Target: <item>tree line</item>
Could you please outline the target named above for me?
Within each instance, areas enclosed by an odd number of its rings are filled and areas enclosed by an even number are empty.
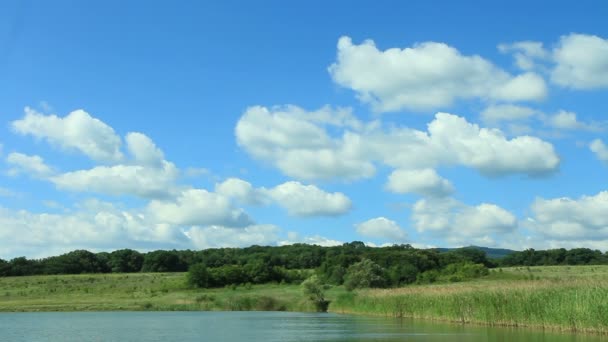
[[[459,281],[487,274],[489,268],[504,266],[565,265],[608,264],[608,254],[585,248],[537,251],[532,249],[512,253],[501,259],[489,259],[483,250],[473,247],[462,248],[446,251],[435,249],[416,249],[409,245],[397,245],[379,248],[365,246],[362,242],[356,241],[333,247],[299,244],[275,247],[265,246],[253,246],[245,248],[217,248],[198,251],[186,250],[159,250],[143,253],[129,249],[95,253],[85,250],[77,250],[57,256],[40,259],[15,258],[9,261],[0,259],[0,276],[52,275],[57,274],[153,272],[184,272],[190,269],[195,277],[191,281],[195,286],[216,287],[237,284],[258,284],[271,282],[300,283],[314,274],[323,284],[344,285],[348,288],[367,287],[388,287],[416,283],[431,283],[437,281]]]

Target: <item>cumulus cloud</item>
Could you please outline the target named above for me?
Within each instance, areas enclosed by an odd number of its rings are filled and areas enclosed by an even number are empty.
[[[264,197],[264,193],[258,189],[255,189],[251,183],[238,178],[229,178],[222,182],[215,185],[215,192],[219,194],[236,200],[239,202],[247,204],[261,204],[267,200]]]
[[[93,117],[83,110],[77,110],[70,113],[64,117],[59,117],[55,115],[46,115],[38,112],[26,106],[25,111],[25,116],[21,119],[12,122],[12,127],[15,132],[24,135],[31,135],[37,138],[46,140],[52,144],[65,149],[74,149],[79,151],[96,161],[107,162],[117,162],[122,160],[123,156],[120,150],[121,140],[116,134],[112,128],[100,120]]]
[[[305,185],[296,181],[291,181],[280,184],[272,188],[254,188],[251,183],[237,178],[230,178],[220,183],[216,184],[215,191],[219,194],[235,200],[239,203],[255,205],[266,205],[274,203],[287,210],[290,215],[297,216],[333,216],[345,214],[351,209],[352,204],[349,198],[342,193],[338,192],[330,193],[323,190],[314,185]]]
[[[543,112],[529,107],[509,104],[501,104],[499,105],[490,105],[481,112],[480,116],[483,122],[492,125],[499,126],[503,123],[509,123],[508,126],[512,132],[522,131],[529,132],[535,131],[532,127],[532,123],[537,123],[548,129],[559,131],[572,131],[576,130],[583,131],[603,131],[607,124],[599,122],[586,122],[579,120],[577,113],[571,111],[559,110],[555,113],[549,114]]]
[[[467,56],[462,54],[454,48],[442,43],[426,42],[402,49],[392,48],[382,51],[378,49],[373,41],[367,40],[357,46],[349,37],[341,37],[338,42],[337,61],[328,68],[334,82],[342,86],[354,90],[363,102],[371,104],[376,111],[384,112],[404,109],[423,110],[448,107],[457,99],[482,99],[516,101],[540,100],[546,97],[547,89],[544,80],[538,75],[532,72],[513,76],[477,55]]]
[[[596,155],[598,159],[604,162],[608,162],[608,148],[604,143],[603,141],[599,139],[595,139],[590,143],[589,147],[592,152]]]
[[[597,242],[604,241],[604,249],[605,244],[608,240],[608,191],[604,191],[592,196],[583,196],[577,199],[572,199],[567,197],[550,199],[537,198],[531,207],[533,215],[528,221],[529,226],[547,239],[564,242],[573,242],[574,244],[587,245],[585,241],[594,240]]]
[[[392,241],[393,242],[402,242],[406,240],[407,236],[406,232],[395,222],[384,217],[377,217],[355,225],[357,233],[363,236],[373,238],[380,238]]]
[[[209,248],[232,247],[245,247],[253,245],[259,245],[264,246],[277,244],[278,235],[281,231],[279,227],[272,225],[252,225],[242,228],[235,228],[220,226],[193,227],[186,231],[185,233],[191,240],[195,247],[200,249]]]
[[[36,213],[24,210],[14,211],[0,206],[0,257],[12,257],[22,255],[30,257],[43,257],[76,249],[105,250],[112,250],[119,247],[126,248],[148,249],[152,247],[171,246],[182,247],[186,242],[181,232],[173,227],[149,221],[144,215],[130,211],[121,210],[108,203],[101,205],[88,204],[81,209],[67,214],[41,213]]]
[[[542,42],[525,41],[499,45],[499,50],[504,53],[513,53],[517,65],[524,70],[540,70],[549,74],[552,82],[561,86],[579,90],[595,89],[608,87],[608,40],[598,36],[585,34],[572,33],[561,37],[552,50],[544,49]]]
[[[213,225],[231,227],[243,227],[253,224],[253,220],[241,209],[234,208],[227,197],[201,189],[189,189],[182,191],[180,195],[174,200],[154,200],[150,201],[147,207],[147,211],[159,222],[183,226],[208,226]]]
[[[265,189],[262,191],[278,205],[286,209],[290,215],[306,217],[307,216],[335,216],[344,214],[350,210],[352,206],[351,200],[345,195],[339,192],[329,193],[324,191],[313,185],[305,185],[295,181],[291,181],[282,184],[270,189]]]
[[[371,177],[375,172],[374,163],[381,163],[398,169],[416,169],[433,168],[444,165],[462,165],[474,168],[484,174],[495,175],[515,173],[540,174],[551,172],[557,169],[560,161],[551,144],[534,137],[524,136],[507,139],[501,130],[482,128],[461,117],[446,113],[437,113],[434,120],[428,124],[428,131],[422,131],[404,127],[384,127],[378,122],[362,123],[358,129],[349,129],[342,126],[327,127],[312,120],[300,113],[304,110],[290,106],[270,109],[263,107],[248,108],[236,125],[237,143],[255,158],[272,164],[287,175],[300,179],[344,179],[348,180]],[[304,131],[316,133],[306,134],[304,139],[296,127],[305,127]],[[277,121],[289,121],[290,125],[278,125]]]
[[[507,234],[513,234],[519,225],[515,216],[506,210],[494,204],[485,203],[475,206],[470,206],[451,198],[430,198],[419,200],[414,204],[411,217],[415,227],[420,232],[427,232],[445,237],[449,242],[457,244],[469,244],[473,243],[487,245],[495,245],[497,236],[503,237]]]
[[[559,43],[553,51],[553,58],[556,64],[551,73],[551,77],[552,81],[559,85],[576,89],[586,89],[603,88],[608,87],[608,40],[594,35],[576,34],[570,34],[561,37]]]
[[[550,57],[550,53],[546,50],[541,42],[529,41],[521,41],[509,44],[501,44],[497,47],[501,53],[513,53],[516,64],[520,69],[528,71],[536,69],[538,66],[538,60],[545,60]]]
[[[601,125],[595,124],[590,124],[579,121],[576,113],[562,110],[552,115],[545,116],[546,123],[551,127],[558,129],[565,130],[580,130],[597,131],[602,129]]]
[[[126,135],[125,139],[127,144],[127,147],[133,158],[136,163],[144,165],[157,166],[161,164],[164,159],[164,154],[154,143],[149,137],[144,134],[136,132],[131,132]]]
[[[24,173],[36,178],[44,178],[50,176],[53,172],[52,168],[48,166],[40,156],[34,155],[32,156],[20,153],[13,152],[7,156],[6,161],[11,167],[8,172],[8,174],[13,176]]]
[[[73,171],[50,177],[50,181],[54,183],[59,189],[78,192],[92,192],[111,195],[131,195],[146,198],[162,198],[172,195],[176,190],[175,182],[179,173],[177,168],[170,162],[163,161],[160,167],[151,167],[139,165],[130,165],[98,166],[91,169]]]
[[[318,111],[308,112],[296,106],[275,107],[271,109],[259,106],[248,108],[238,122],[235,131],[238,144],[254,157],[274,164],[289,176],[304,179],[333,178],[337,174],[346,179],[353,179],[370,177],[375,173],[375,168],[370,162],[360,159],[357,150],[350,147],[336,139],[331,138],[326,129],[327,125],[340,128],[345,127],[358,126],[358,122],[347,112],[336,109],[325,107]],[[333,116],[344,118],[338,121],[322,120],[318,117]]]
[[[428,153],[436,158],[435,165],[445,164],[450,165],[462,165],[474,168],[483,174],[492,175],[515,173],[538,174],[554,171],[559,166],[559,158],[556,154],[552,145],[537,138],[529,136],[523,136],[507,139],[501,130],[481,128],[477,125],[467,122],[464,118],[445,113],[438,113],[435,118],[428,126],[428,134],[425,138],[427,146],[431,147],[421,153]]]
[[[428,169],[406,170],[400,169],[392,172],[389,177],[386,185],[386,189],[392,192],[399,193],[413,193],[425,196],[438,196],[440,197],[449,195],[455,191],[451,183],[437,174],[436,170],[426,168]]]

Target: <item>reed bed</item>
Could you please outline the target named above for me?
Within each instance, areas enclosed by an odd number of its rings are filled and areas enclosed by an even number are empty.
[[[605,277],[553,277],[547,276],[516,280],[481,280],[473,282],[438,285],[414,286],[396,289],[374,290],[364,290],[341,295],[332,304],[330,309],[335,312],[418,318],[499,326],[534,327],[566,331],[608,334],[608,283]]]

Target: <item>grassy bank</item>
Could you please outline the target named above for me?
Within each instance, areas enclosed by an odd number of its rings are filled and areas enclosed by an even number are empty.
[[[0,278],[0,311],[82,311],[127,310],[266,310],[313,311],[314,309],[304,296],[299,285],[266,285],[238,286],[215,289],[191,289],[186,285],[185,273],[134,273],[132,274],[108,274],[12,277]],[[335,297],[344,291],[338,288],[328,291],[329,297]]]
[[[566,331],[576,331],[608,334],[608,266],[580,266],[574,267],[560,266],[556,267],[520,267],[493,271],[491,275],[486,278],[472,282],[436,285],[414,286],[397,289],[375,290],[363,290],[339,295],[330,308],[333,312],[354,313],[442,320],[456,322],[494,325],[538,327]]]
[[[547,328],[566,331],[590,332],[608,334],[608,266],[561,266],[557,267],[524,267],[495,270],[487,277],[469,282],[432,285],[417,285],[394,289],[359,290],[349,293],[341,287],[335,287],[327,291],[326,296],[331,302],[329,310],[333,312],[418,318],[480,324]],[[126,274],[39,276],[0,278],[0,311],[93,311],[116,310],[264,310],[315,311],[313,306],[305,297],[300,286],[271,284],[248,286],[237,286],[214,289],[193,289],[186,286],[185,273],[134,273]]]

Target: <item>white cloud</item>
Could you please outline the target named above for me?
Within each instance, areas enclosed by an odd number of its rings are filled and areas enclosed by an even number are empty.
[[[553,58],[556,65],[551,74],[551,80],[559,85],[576,89],[586,89],[603,88],[608,87],[608,40],[593,35],[575,34],[570,34],[561,37],[558,45],[553,51]]]
[[[604,241],[603,248],[604,250],[608,239],[608,192],[604,191],[592,196],[583,196],[578,199],[572,199],[567,197],[550,199],[537,198],[531,207],[533,215],[528,222],[530,227],[547,239],[565,242],[580,242],[579,247],[583,245],[583,241],[595,240],[596,242]]]
[[[238,144],[254,157],[274,164],[287,175],[301,179],[333,178],[337,175],[346,179],[353,179],[369,177],[374,174],[375,168],[370,162],[363,160],[357,155],[358,151],[351,149],[343,143],[330,137],[324,127],[329,125],[341,128],[345,126],[357,126],[358,122],[347,112],[326,107],[314,112],[307,112],[300,108],[294,106],[276,107],[270,110],[264,107],[256,106],[248,108],[238,122],[235,129]],[[319,120],[327,116],[344,117],[336,122],[327,119]]]
[[[219,194],[235,200],[240,203],[255,205],[266,205],[274,203],[281,207],[286,209],[290,215],[299,216],[333,216],[345,214],[351,209],[352,204],[349,198],[345,195],[339,192],[329,193],[313,185],[305,185],[299,182],[293,181],[283,183],[272,188],[254,188],[249,182],[236,178],[229,178],[223,182],[216,184],[215,191]]]
[[[594,131],[601,131],[605,129],[605,123],[591,122],[587,123],[579,120],[577,114],[574,112],[564,110],[560,110],[552,114],[547,114],[537,110],[528,107],[509,104],[503,104],[499,105],[490,105],[480,113],[481,119],[486,123],[492,125],[499,125],[505,122],[510,123],[508,126],[512,133],[518,132],[533,132],[532,119],[536,122],[552,130],[569,131],[575,130]]]
[[[53,170],[49,166],[45,164],[44,160],[39,156],[35,155],[31,156],[25,154],[12,152],[7,156],[6,161],[12,167],[8,170],[9,175],[16,175],[24,173],[37,178],[44,178],[49,176],[53,174]]]
[[[446,159],[445,164],[459,164],[475,168],[483,174],[496,175],[512,173],[519,173],[536,174],[554,171],[559,166],[559,158],[556,154],[552,145],[537,138],[528,136],[520,136],[508,140],[500,130],[494,129],[481,128],[477,125],[469,123],[463,118],[454,115],[443,113],[438,113],[435,120],[429,124],[428,130],[431,145],[435,148],[435,153]]]
[[[579,121],[576,113],[561,110],[556,113],[552,115],[546,117],[546,123],[550,126],[554,128],[565,130],[584,130],[595,131],[603,129],[599,124],[589,124]]]
[[[392,192],[399,193],[414,193],[426,196],[447,196],[454,192],[454,189],[451,183],[447,180],[438,175],[434,169],[426,169],[408,170],[400,169],[392,172],[389,177],[386,185],[386,189]]]
[[[78,249],[101,250],[112,250],[117,248],[117,241],[120,248],[128,248],[147,249],[151,247],[169,246],[182,247],[188,243],[179,230],[169,226],[148,221],[146,217],[135,212],[121,210],[108,203],[97,205],[91,204],[81,210],[65,214],[35,213],[24,210],[16,211],[0,207],[0,257],[9,257],[25,255],[29,258],[44,257]]]
[[[514,56],[516,64],[520,69],[528,71],[536,69],[538,67],[537,60],[545,60],[550,58],[550,54],[543,46],[542,42],[528,41],[521,41],[510,44],[501,44],[497,47],[501,53],[514,53]]]
[[[252,225],[242,228],[232,228],[220,226],[193,227],[184,233],[191,239],[195,247],[201,249],[208,248],[231,247],[245,247],[253,245],[259,245],[263,246],[272,245],[276,245],[280,228],[273,225]]]
[[[317,235],[301,237],[297,232],[288,232],[287,240],[279,241],[278,244],[282,246],[287,245],[291,245],[299,243],[304,244],[323,246],[324,247],[339,246],[344,244],[344,242],[324,237]]]
[[[458,50],[443,43],[425,42],[404,49],[392,48],[381,52],[370,39],[359,45],[353,44],[349,37],[341,37],[338,42],[337,61],[328,68],[333,79],[337,84],[354,90],[363,102],[371,104],[376,111],[384,112],[404,109],[421,110],[448,107],[456,100],[479,98],[483,99],[515,101],[541,100],[547,95],[547,89],[544,81],[539,75],[532,73],[513,76],[477,55],[467,56],[461,54]]]
[[[361,123],[358,129],[348,129],[342,126],[328,127],[316,123],[302,114],[303,109],[292,107],[276,107],[272,110],[262,107],[250,107],[237,123],[236,134],[239,145],[255,158],[272,164],[288,176],[300,179],[329,179],[336,178],[347,180],[372,177],[375,171],[374,163],[381,163],[395,168],[408,169],[433,168],[444,165],[462,165],[474,168],[483,174],[506,174],[513,173],[540,174],[555,171],[559,164],[559,159],[551,144],[534,137],[522,136],[508,140],[500,130],[481,128],[461,117],[445,113],[438,113],[429,125],[427,132],[404,127],[383,127],[379,122]],[[297,127],[302,127],[307,133],[297,133]],[[276,124],[277,120],[290,124]]]
[[[215,185],[215,192],[226,197],[235,199],[239,202],[247,204],[261,204],[266,201],[263,193],[259,190],[254,188],[251,183],[237,178],[229,178],[224,181]]]
[[[31,135],[37,138],[44,139],[55,145],[67,149],[74,149],[78,150],[94,160],[105,162],[117,162],[121,160],[123,156],[120,150],[121,141],[112,128],[98,119],[91,117],[88,113],[83,110],[76,110],[61,118],[54,115],[46,115],[39,113],[26,106],[24,118],[12,122],[12,127],[15,132],[24,135]]]
[[[603,141],[599,139],[595,139],[590,143],[589,147],[592,152],[596,154],[597,158],[604,162],[608,162],[608,148],[604,143]]]
[[[355,225],[357,233],[366,237],[377,238],[381,238],[389,240],[392,242],[402,242],[406,240],[407,236],[406,232],[395,222],[384,217],[377,217]]]
[[[59,189],[71,191],[84,192],[93,192],[112,195],[131,195],[146,198],[153,198],[166,197],[175,192],[175,182],[179,173],[176,167],[170,162],[163,161],[159,167],[152,167],[137,165],[128,165],[98,166],[91,169],[74,171],[65,173],[51,177],[50,181],[54,183]]]
[[[209,226],[213,225],[231,227],[244,227],[253,223],[252,219],[241,209],[234,208],[227,197],[201,189],[189,189],[184,191],[174,200],[153,200],[148,203],[147,211],[159,222],[182,226]]]
[[[291,181],[282,184],[270,189],[264,189],[263,192],[280,206],[286,209],[290,215],[301,216],[335,216],[347,213],[351,209],[352,204],[349,198],[341,192],[328,193],[313,185],[304,185],[298,182]]]
[[[503,104],[499,105],[491,105],[484,109],[481,113],[481,119],[486,123],[492,124],[497,123],[504,121],[519,121],[528,119],[535,115],[537,111],[531,108],[523,106],[508,104]]]
[[[497,237],[503,238],[507,235],[514,233],[517,228],[518,222],[514,215],[497,205],[485,203],[475,206],[466,205],[452,198],[430,198],[417,201],[413,208],[411,217],[415,227],[420,232],[429,232],[435,235],[445,237],[448,242],[467,245],[472,244],[495,245]]]
[[[127,147],[134,159],[138,164],[156,166],[160,165],[164,159],[164,153],[158,148],[156,146],[152,140],[144,134],[136,132],[131,132],[126,135],[125,139],[127,144]]]

